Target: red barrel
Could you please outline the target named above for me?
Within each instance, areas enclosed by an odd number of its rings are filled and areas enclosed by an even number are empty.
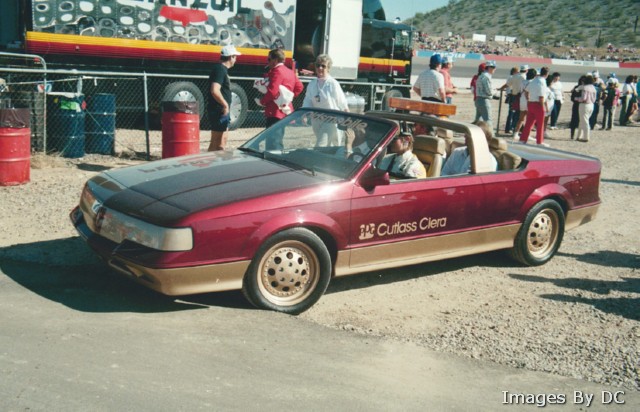
[[[0,109],[0,186],[19,185],[30,181],[30,142],[31,138],[30,123],[30,109]]]
[[[190,154],[196,154],[200,152],[200,144],[199,139],[200,131],[198,103],[195,101],[162,102],[162,158],[175,157]]]

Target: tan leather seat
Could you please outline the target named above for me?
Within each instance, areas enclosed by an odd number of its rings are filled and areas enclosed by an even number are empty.
[[[521,157],[508,151],[508,146],[506,140],[501,138],[492,138],[490,142],[489,147],[491,154],[496,158],[498,165],[498,170],[513,170],[520,166],[521,161]]]
[[[414,143],[413,152],[424,165],[427,172],[427,177],[439,177],[442,167],[445,154],[445,140],[438,137],[425,135],[417,135],[414,139]]]

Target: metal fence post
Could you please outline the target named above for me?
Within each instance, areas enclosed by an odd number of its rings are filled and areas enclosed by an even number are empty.
[[[147,161],[151,160],[150,159],[150,147],[149,124],[149,114],[148,91],[148,81],[147,74],[145,71],[143,74],[144,105],[144,122],[145,126],[146,148],[146,153]]]

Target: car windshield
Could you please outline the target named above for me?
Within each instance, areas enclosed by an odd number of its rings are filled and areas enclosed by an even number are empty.
[[[241,146],[239,150],[259,156],[267,160],[285,164],[290,167],[307,170],[314,174],[324,174],[344,179],[350,176],[377,153],[383,154],[379,149],[388,136],[396,131],[397,126],[392,122],[338,111],[309,109],[300,109],[275,124]]]

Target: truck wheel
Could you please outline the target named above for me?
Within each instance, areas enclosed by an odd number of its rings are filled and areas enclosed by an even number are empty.
[[[319,300],[324,293],[329,283],[332,271],[332,263],[328,250],[320,238],[311,231],[301,228],[295,228],[280,232],[269,239],[258,249],[244,277],[242,291],[246,298],[256,307],[291,314],[298,314],[306,310]]]
[[[206,105],[205,100],[201,91],[193,82],[175,82],[166,86],[162,101],[198,101],[198,106],[200,119],[201,121],[206,111]]]
[[[536,266],[544,264],[554,256],[563,240],[565,222],[564,213],[560,205],[555,200],[547,199],[538,203],[528,212],[524,222],[515,238],[514,245],[510,252],[511,256],[516,260],[527,266]]]
[[[246,119],[248,111],[248,98],[243,88],[239,85],[235,83],[231,83],[230,87],[232,96],[232,100],[230,108],[230,130],[234,130],[242,126]]]
[[[382,101],[382,110],[389,110],[389,99],[392,98],[400,98],[404,97],[403,93],[400,90],[396,89],[391,89],[384,94]]]

